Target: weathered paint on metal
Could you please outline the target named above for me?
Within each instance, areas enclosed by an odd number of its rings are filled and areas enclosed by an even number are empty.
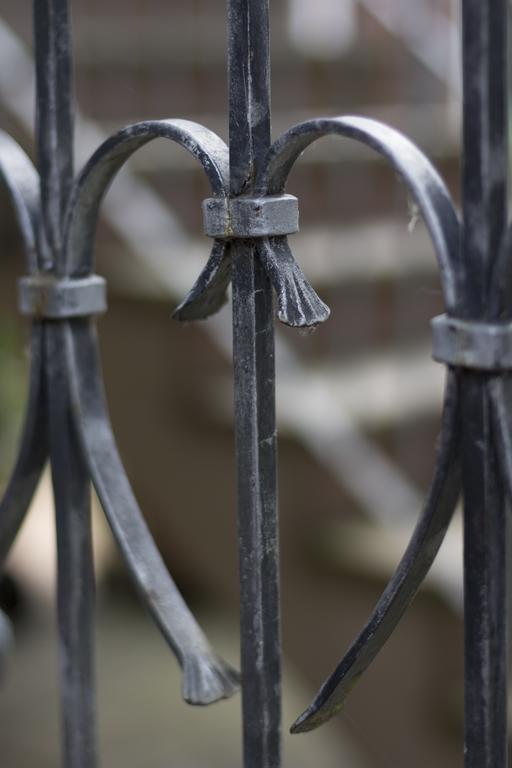
[[[244,768],[281,767],[281,660],[273,300],[275,290],[279,320],[294,327],[314,326],[328,318],[329,310],[309,284],[293,256],[287,237],[298,228],[298,202],[284,190],[291,169],[307,146],[329,134],[361,142],[383,156],[406,183],[426,223],[436,252],[447,315],[434,322],[434,354],[449,366],[436,467],[426,502],[404,556],[363,630],[291,730],[308,731],[331,718],[397,626],[424,579],[442,543],[462,486],[465,506],[465,768],[505,768],[507,763],[506,700],[506,578],[505,492],[512,504],[512,399],[509,340],[512,317],[512,230],[507,224],[507,160],[506,3],[463,0],[464,137],[462,224],[445,185],[428,160],[410,141],[390,127],[364,117],[325,117],[301,122],[270,143],[269,0],[228,0],[229,147],[206,127],[184,120],[151,120],[126,127],[102,144],[74,180],[72,66],[68,0],[37,0],[34,4],[38,159],[39,175],[21,149],[5,134],[0,132],[0,175],[11,196],[25,246],[27,276],[21,283],[21,311],[32,314],[31,367],[26,418],[16,464],[0,505],[0,557],[5,558],[26,513],[45,462],[50,457],[55,494],[58,550],[58,603],[65,768],[96,768],[97,757],[94,697],[93,582],[89,484],[92,480],[125,562],[148,607],[183,668],[183,696],[200,705],[231,695],[238,687],[238,674],[214,655],[168,573],[147,528],[121,463],[106,408],[93,314],[106,308],[103,282],[94,275],[94,239],[102,198],[123,164],[145,143],[163,137],[179,144],[201,162],[213,194],[204,204],[206,233],[214,238],[209,261],[174,316],[181,321],[204,318],[221,308],[232,281],[236,443],[238,473]]]
[[[161,136],[175,140],[200,160],[210,180],[213,194],[224,194],[227,181],[227,148],[213,133],[187,121],[152,121],[123,129],[96,152],[77,179],[73,181],[73,111],[69,12],[66,0],[34,2],[37,108],[38,175],[20,148],[6,134],[0,134],[0,173],[11,195],[25,245],[28,276],[20,282],[20,309],[33,315],[31,342],[31,370],[26,418],[16,464],[0,505],[0,553],[4,559],[21,525],[46,460],[50,460],[55,497],[58,558],[58,614],[63,735],[63,765],[67,768],[95,768],[98,762],[94,693],[94,583],[90,513],[90,484],[92,480],[128,568],[144,600],[183,669],[182,696],[192,704],[207,704],[235,693],[240,676],[215,654],[184,602],[161,559],[132,492],[117,451],[106,408],[93,315],[106,309],[104,280],[93,274],[93,245],[100,204],[107,187],[125,160],[144,143]]]

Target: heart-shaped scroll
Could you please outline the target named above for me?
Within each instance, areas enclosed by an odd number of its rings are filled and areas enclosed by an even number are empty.
[[[339,710],[352,687],[375,657],[395,628],[417,592],[436,556],[452,516],[460,491],[460,458],[459,454],[460,422],[457,372],[448,371],[436,467],[424,507],[402,559],[364,628],[322,687],[311,705],[291,728],[293,732],[308,731],[329,719]],[[435,247],[447,312],[456,313],[460,300],[454,265],[459,253],[460,225],[448,191],[432,165],[412,143],[397,131],[376,121],[359,117],[316,118],[292,127],[272,145],[255,181],[254,196],[262,198],[284,194],[288,176],[296,160],[311,143],[327,135],[339,136],[362,142],[386,158],[408,187],[425,221]],[[293,326],[313,326],[327,318],[329,312],[304,277],[293,257],[285,236],[257,239],[257,253],[277,293],[279,320]],[[200,307],[199,316],[206,307],[215,305],[213,298],[229,281],[228,254],[215,251],[189,296],[176,311],[177,319],[193,319],[195,309]]]

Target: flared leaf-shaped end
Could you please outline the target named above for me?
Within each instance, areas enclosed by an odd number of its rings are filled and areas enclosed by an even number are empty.
[[[232,696],[240,689],[240,676],[238,672],[217,656],[211,653],[190,655],[184,659],[183,666],[182,692],[183,698],[191,705],[207,705]]]
[[[60,347],[66,351],[65,363],[70,383],[72,400],[81,406],[72,410],[90,475],[122,556],[144,602],[181,666],[183,675],[182,688],[184,698],[192,704],[207,704],[232,695],[238,687],[238,674],[212,652],[204,635],[178,590],[156,546],[135,498],[121,461],[111,427],[103,388],[95,326],[89,323],[65,324],[56,324],[56,331],[60,336]]]
[[[227,300],[227,290],[231,277],[231,262],[228,245],[224,241],[216,240],[207,263],[190,292],[173,313],[173,319],[184,322],[205,319],[220,310]]]
[[[278,317],[281,322],[292,327],[303,328],[313,328],[328,319],[330,315],[330,309],[318,296],[306,278],[293,256],[285,237],[263,239],[258,246],[259,257],[276,292],[278,304]]]
[[[281,322],[292,327],[305,328],[313,328],[328,319],[330,315],[330,309],[320,298],[306,279],[296,262],[288,272],[282,272],[280,289],[277,293],[278,305],[278,317]]]

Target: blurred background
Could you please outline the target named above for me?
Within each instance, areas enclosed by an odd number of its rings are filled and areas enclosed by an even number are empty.
[[[289,738],[287,730],[363,625],[406,546],[432,472],[443,387],[443,368],[431,361],[429,319],[444,310],[433,252],[422,221],[397,176],[371,153],[351,141],[324,140],[306,152],[291,176],[288,190],[300,198],[301,232],[290,239],[297,259],[332,312],[331,320],[309,336],[278,328],[278,402],[285,673],[285,765],[360,768],[456,768],[462,764],[461,525],[456,518],[430,577],[396,632],[334,721],[317,733]],[[209,192],[202,170],[182,150],[157,141],[135,155],[106,198],[97,244],[98,272],[108,278],[110,310],[98,323],[110,411],[127,471],[158,544],[178,584],[219,650],[237,665],[239,641],[230,308],[206,322],[185,326],[170,321],[171,310],[191,287],[207,256],[210,242],[201,235],[201,201]],[[318,115],[365,114],[390,123],[414,140],[436,164],[457,200],[460,117],[458,5],[450,0],[378,0],[283,0],[271,3],[273,136],[297,121]],[[218,0],[73,0],[79,168],[106,135],[129,123],[148,118],[185,117],[204,123],[227,139],[226,5]],[[97,504],[95,522],[98,597],[98,688],[103,765],[189,768],[241,766],[239,699],[197,711],[180,703],[177,665],[132,590]],[[0,597],[14,624],[16,642],[0,687],[0,752],[5,768],[59,765],[58,706],[53,584],[54,552],[51,490],[46,476],[7,566]],[[0,189],[0,485],[7,480],[21,423],[26,385],[27,324],[16,315],[16,279],[24,272],[19,239],[6,193]],[[34,156],[31,2],[3,0],[0,15],[0,123]]]

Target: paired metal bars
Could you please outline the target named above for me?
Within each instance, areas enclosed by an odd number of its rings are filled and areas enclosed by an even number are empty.
[[[200,161],[210,182],[213,196],[204,203],[205,232],[214,238],[211,255],[199,279],[174,315],[182,321],[204,318],[222,306],[230,279],[233,287],[236,446],[238,467],[244,757],[245,768],[277,768],[281,765],[280,702],[279,550],[277,516],[273,291],[277,293],[278,319],[292,326],[315,326],[330,315],[295,263],[286,236],[297,230],[297,201],[285,193],[286,180],[295,161],[309,144],[328,134],[359,140],[383,156],[405,181],[420,209],[435,246],[447,314],[434,322],[434,355],[447,365],[447,382],[436,468],[427,499],[406,552],[368,622],[304,714],[293,725],[292,732],[308,731],[332,717],[397,625],[437,554],[462,486],[465,512],[465,768],[505,768],[507,761],[506,696],[506,506],[512,496],[512,397],[511,384],[512,306],[511,231],[507,223],[507,164],[506,1],[463,0],[464,143],[462,223],[441,179],[422,153],[394,129],[363,117],[319,118],[295,126],[271,144],[268,0],[228,0],[230,149],[208,129],[185,120],[150,121],[129,126],[107,140],[73,179],[72,80],[68,3],[64,0],[34,0],[37,93],[37,139],[39,176],[21,149],[5,134],[0,135],[0,172],[11,195],[25,243],[28,276],[20,282],[20,310],[32,315],[30,388],[25,424],[16,465],[0,506],[0,554],[5,557],[23,519],[46,459],[50,458],[55,495],[58,544],[58,601],[65,768],[93,768],[97,763],[94,710],[92,611],[94,593],[88,484],[92,480],[127,565],[143,597],[183,669],[183,696],[192,703],[209,703],[235,692],[239,676],[214,654],[171,580],[141,515],[117,453],[104,398],[93,316],[106,309],[104,282],[94,274],[93,243],[101,199],[120,168],[139,147],[159,136],[177,142]]]

